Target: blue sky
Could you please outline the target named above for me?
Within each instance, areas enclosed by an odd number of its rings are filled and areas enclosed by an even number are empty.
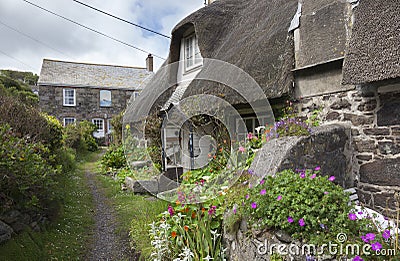
[[[144,67],[147,54],[115,42],[34,7],[21,0],[0,0],[0,69],[9,69],[29,71],[39,74],[43,58],[71,61]],[[29,0],[29,1],[101,32],[162,57],[167,57],[169,45],[169,40],[116,20],[69,0]],[[204,0],[187,0],[183,1],[161,0],[80,0],[85,3],[125,19],[168,35],[176,24],[187,15],[204,6]],[[162,60],[155,58],[156,69],[162,64]]]

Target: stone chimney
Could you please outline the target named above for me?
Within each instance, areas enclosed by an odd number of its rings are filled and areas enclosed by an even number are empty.
[[[151,72],[153,72],[153,57],[150,53],[146,59],[146,69]]]
[[[208,5],[209,5],[215,1],[217,0],[206,0],[207,4]]]

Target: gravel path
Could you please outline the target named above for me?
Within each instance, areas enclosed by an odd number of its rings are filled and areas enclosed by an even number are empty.
[[[94,208],[93,212],[95,224],[95,228],[93,232],[93,238],[92,245],[85,259],[90,261],[107,260],[135,260],[132,256],[132,254],[129,248],[129,240],[127,235],[125,236],[118,235],[116,231],[117,223],[113,208],[101,188],[97,187],[96,175],[89,170],[87,170],[85,174],[86,180],[89,187],[92,192],[93,198]]]

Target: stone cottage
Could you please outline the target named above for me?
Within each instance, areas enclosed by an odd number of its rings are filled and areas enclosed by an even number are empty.
[[[400,8],[396,0],[383,1],[363,0],[316,0],[258,1],[218,0],[183,19],[173,30],[169,56],[164,65],[169,65],[168,69],[160,70],[148,84],[144,91],[149,93],[128,109],[137,116],[144,116],[149,111],[156,112],[168,119],[168,112],[179,106],[187,99],[195,95],[206,94],[221,98],[233,106],[244,120],[248,131],[254,132],[256,126],[262,123],[250,103],[257,101],[257,97],[245,98],[228,86],[211,82],[205,82],[198,79],[221,74],[206,62],[213,59],[229,63],[242,69],[258,83],[273,108],[282,106],[288,99],[292,100],[300,116],[318,115],[322,125],[334,123],[346,129],[346,147],[341,150],[349,160],[343,168],[351,178],[346,187],[357,187],[360,201],[381,212],[386,208],[395,209],[395,193],[400,191],[400,144],[399,123],[400,71],[400,26],[398,19]],[[177,142],[176,147],[191,158],[196,156],[192,153],[196,145],[201,151],[201,143],[194,144],[193,136],[186,135],[183,128],[163,134],[164,160],[168,155],[169,142]],[[296,167],[312,167],[310,162],[298,162]],[[150,90],[163,94],[152,100]],[[134,118],[130,113],[125,120],[130,123]],[[306,155],[311,157],[318,158],[318,155]]]
[[[146,60],[147,68],[131,67],[111,65],[81,63],[44,59],[38,83],[39,94],[40,100],[39,104],[42,111],[54,116],[62,122],[64,126],[73,123],[85,120],[92,122],[97,126],[97,130],[94,134],[95,138],[105,138],[112,130],[110,122],[113,116],[117,115],[126,108],[132,96],[132,101],[138,96],[144,85],[153,76],[153,58],[150,54]]]

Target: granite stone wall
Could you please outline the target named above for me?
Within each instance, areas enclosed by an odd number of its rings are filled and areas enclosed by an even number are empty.
[[[378,211],[383,212],[388,208],[392,210],[396,208],[394,196],[396,192],[400,192],[400,89],[385,93],[380,93],[378,88],[360,88],[355,90],[311,97],[301,99],[297,105],[300,116],[309,116],[316,110],[320,109],[319,116],[321,120],[322,124],[333,123],[343,123],[351,125],[351,136],[350,140],[353,153],[352,159],[353,171],[353,175],[357,183],[359,197],[361,202]]]

